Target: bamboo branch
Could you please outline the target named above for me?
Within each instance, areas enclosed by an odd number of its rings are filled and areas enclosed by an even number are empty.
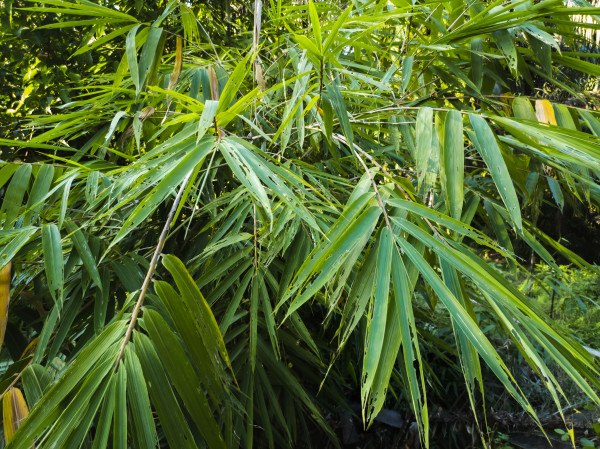
[[[114,371],[118,371],[119,363],[123,356],[125,348],[130,339],[134,327],[142,305],[160,255],[163,248],[176,211],[186,186],[193,171],[191,169],[186,176],[181,186],[170,211],[158,241],[155,251],[151,260],[149,268],[143,284],[141,288],[140,295],[133,310],[132,315],[117,357],[115,364]]]

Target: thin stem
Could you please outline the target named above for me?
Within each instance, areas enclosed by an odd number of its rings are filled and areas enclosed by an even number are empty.
[[[379,190],[374,179],[369,171],[368,167],[364,161],[359,155],[356,150],[357,149],[362,153],[369,156],[365,151],[355,145],[350,145],[345,137],[335,133],[334,138],[347,145],[353,152],[365,170],[370,179],[377,197],[378,201],[383,213],[386,224],[392,234],[393,234],[392,229],[386,209],[382,199],[380,195]]]
[[[352,150],[366,171],[366,172],[370,179],[375,191],[380,206],[384,215],[384,218],[387,226],[390,231],[393,235],[391,224],[390,224],[386,209],[381,197],[377,186],[374,179],[369,170],[368,167],[364,161],[354,149]]]
[[[143,284],[141,288],[140,295],[133,310],[131,318],[120,348],[115,364],[114,371],[118,371],[119,363],[123,356],[125,348],[131,337],[132,332],[135,325],[148,288],[160,255],[163,248],[176,211],[186,186],[193,171],[191,169],[186,176],[181,186],[170,211],[158,241],[155,251],[151,260],[149,268]]]

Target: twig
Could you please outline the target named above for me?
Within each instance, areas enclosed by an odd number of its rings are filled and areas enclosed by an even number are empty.
[[[167,237],[168,232],[182,196],[193,170],[190,170],[186,176],[183,182],[172,206],[158,241],[155,251],[151,260],[149,268],[140,292],[140,296],[136,303],[127,329],[116,360],[114,369],[115,373],[118,369],[120,360],[122,359],[125,348],[130,339],[134,327],[140,310],[142,305],[155,268]]]
[[[353,144],[353,151],[367,171],[375,190],[381,208],[382,208],[386,222],[391,232],[392,229],[390,225],[389,220],[380,195],[377,187],[365,163],[354,150],[354,147],[367,157],[373,163],[400,188],[407,198],[410,197],[406,191],[399,183],[395,181],[391,174],[384,169],[372,156],[357,146]],[[421,217],[442,242],[449,246],[446,240],[426,217]],[[349,146],[344,136],[338,134],[334,134],[333,137],[343,143]]]
[[[385,221],[387,226],[391,233],[392,229],[385,207],[374,179],[371,174],[364,160],[360,157],[355,148],[359,150],[364,154],[369,155],[357,146],[349,144],[344,136],[336,134],[334,137],[341,142],[347,145],[353,152],[358,159],[365,170],[370,179],[375,191],[380,206],[383,212]]]
[[[0,394],[0,400],[7,393],[10,388],[14,387],[14,385],[18,382],[22,375],[25,369],[29,367],[33,362],[33,359],[28,362],[28,363],[18,374],[8,387]]]

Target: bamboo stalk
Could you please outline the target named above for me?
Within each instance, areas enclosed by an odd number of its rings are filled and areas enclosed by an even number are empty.
[[[160,255],[163,248],[176,211],[186,186],[193,171],[192,169],[186,176],[181,186],[170,211],[160,236],[147,273],[140,291],[140,295],[133,310],[131,318],[120,348],[115,364],[114,371],[118,371],[119,363],[123,356],[125,348],[130,339],[134,327],[142,305]]]

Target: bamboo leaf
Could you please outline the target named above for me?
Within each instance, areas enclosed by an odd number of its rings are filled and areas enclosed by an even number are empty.
[[[127,397],[127,378],[128,372],[124,365],[124,361],[120,361],[116,375],[115,394],[115,406],[113,418],[113,449],[127,449]]]
[[[0,230],[0,242],[2,245],[0,251],[0,268],[4,267],[12,261],[19,250],[30,240],[33,235],[37,233],[38,228],[31,226],[13,230]]]
[[[44,253],[44,264],[50,290],[55,300],[61,300],[64,281],[64,273],[63,275],[64,265],[61,237],[58,228],[53,224],[42,225],[42,245]]]
[[[208,402],[204,394],[204,389],[188,360],[188,357],[163,318],[157,312],[147,309],[144,313],[144,322],[147,327],[151,339],[155,345],[157,353],[163,362],[167,372],[172,381],[188,412],[210,448],[226,448],[225,443],[218,426],[214,418]]]
[[[442,183],[445,187],[444,191],[450,215],[459,221],[462,214],[463,200],[464,164],[463,126],[461,114],[458,111],[452,110],[447,113],[443,127],[444,131],[442,154]]]
[[[5,212],[5,220],[3,229],[9,229],[13,226],[16,219],[22,206],[24,196],[28,185],[32,170],[31,164],[23,164],[14,173],[5,193],[0,212]]]
[[[127,324],[123,321],[116,321],[105,329],[103,333],[91,341],[77,356],[77,362],[70,365],[57,383],[48,391],[31,412],[28,418],[17,431],[6,449],[30,449],[33,438],[40,435],[42,431],[58,417],[62,401],[70,394],[83,378],[88,371],[92,368],[101,356],[111,354],[116,358],[118,348],[114,343],[124,335]]]
[[[125,350],[124,363],[127,375],[127,402],[132,418],[132,422],[138,447],[148,448],[148,449],[156,447],[158,441],[147,390],[141,366],[137,356],[128,345]]]
[[[135,348],[141,364],[149,393],[157,413],[167,440],[170,446],[185,449],[197,449],[193,436],[171,387],[160,360],[149,338],[143,334],[137,333],[134,338]]]
[[[137,31],[142,24],[139,24],[135,26],[128,32],[126,40],[126,54],[127,62],[131,76],[133,82],[136,89],[136,93],[139,94],[141,88],[140,81],[137,56],[136,37]]]
[[[25,226],[36,222],[39,216],[40,211],[43,206],[43,201],[48,194],[54,175],[54,167],[50,164],[45,164],[44,163],[35,177],[35,180],[31,189],[26,207],[29,212],[25,215],[24,224]]]
[[[0,350],[3,345],[7,322],[8,322],[8,316],[10,300],[10,287],[12,275],[11,274],[11,264],[10,262],[0,269]]]
[[[474,130],[474,143],[479,153],[482,157],[487,166],[502,199],[508,210],[512,220],[512,224],[519,230],[523,229],[519,202],[515,191],[514,186],[496,139],[491,129],[485,120],[480,116],[473,114],[469,114],[470,120]]]
[[[536,116],[538,120],[543,123],[547,123],[553,125],[557,125],[555,114],[551,103],[547,100],[536,100]]]
[[[65,220],[64,224],[71,237],[73,244],[85,267],[91,278],[99,290],[102,290],[102,284],[97,265],[87,240],[83,233],[74,223],[69,220]]]
[[[29,414],[29,411],[26,403],[21,391],[17,388],[12,387],[3,395],[3,412],[4,432],[4,436],[6,444],[12,439],[15,433]]]
[[[172,275],[182,295],[182,297],[189,309],[193,314],[201,330],[201,336],[211,357],[211,362],[218,366],[224,361],[233,373],[225,345],[217,323],[209,306],[200,291],[183,264],[179,259],[171,255],[163,255],[163,264]]]
[[[309,0],[308,7],[309,14],[313,33],[314,33],[316,45],[319,53],[323,53],[323,48],[322,41],[320,24],[318,15],[314,4],[312,0]]]
[[[380,358],[382,351],[388,313],[388,305],[390,281],[391,265],[394,244],[391,231],[385,226],[380,235],[381,240],[378,246],[377,262],[375,276],[375,289],[372,301],[371,311],[368,315],[366,340],[365,345],[365,353],[363,361],[363,370],[361,387],[363,410],[366,408],[369,395],[376,397],[383,395],[385,391],[371,391],[377,369],[381,362]],[[396,342],[388,342],[394,344]]]
[[[562,213],[564,204],[564,196],[561,189],[560,184],[556,179],[549,176],[546,176],[547,181],[555,201]]]

